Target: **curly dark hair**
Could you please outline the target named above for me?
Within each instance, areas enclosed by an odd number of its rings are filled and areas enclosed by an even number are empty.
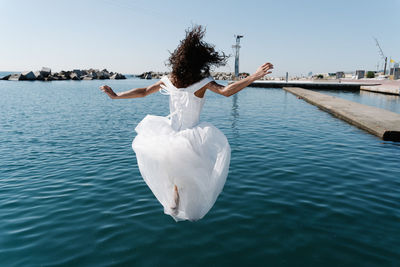
[[[185,38],[181,40],[179,45],[170,56],[167,65],[172,67],[171,77],[175,86],[179,88],[184,88],[210,75],[210,71],[211,67],[215,67],[224,66],[227,62],[228,56],[222,52],[218,52],[214,49],[214,45],[204,42],[203,38],[205,34],[205,30],[203,26],[199,25],[196,25],[191,28],[187,29]]]

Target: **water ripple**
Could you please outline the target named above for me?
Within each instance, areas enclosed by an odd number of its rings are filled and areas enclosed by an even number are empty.
[[[112,265],[143,266],[209,265],[332,266],[396,266],[400,257],[400,168],[398,163],[400,147],[393,142],[385,142],[358,129],[279,89],[247,88],[234,98],[226,99],[207,92],[207,99],[201,119],[213,123],[225,133],[231,145],[232,157],[229,176],[222,194],[205,218],[195,223],[187,222],[176,223],[172,218],[163,214],[163,210],[141,177],[131,145],[135,125],[148,113],[162,115],[168,114],[168,99],[160,95],[134,100],[110,101],[96,89],[103,81],[40,83],[7,83],[0,81],[0,91],[7,91],[6,97],[0,99],[0,105],[4,112],[0,113],[0,164],[0,266],[51,266],[55,265],[76,266],[108,266]],[[121,91],[136,86],[145,86],[149,81],[127,80],[109,82]],[[391,108],[397,108],[388,99]]]

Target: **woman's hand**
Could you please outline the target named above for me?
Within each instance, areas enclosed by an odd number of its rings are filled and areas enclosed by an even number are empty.
[[[257,71],[251,75],[243,79],[236,81],[225,86],[218,84],[214,81],[206,85],[208,90],[209,89],[214,92],[228,97],[237,93],[248,86],[255,81],[263,77],[268,74],[272,73],[273,65],[270,63],[265,63],[257,69]]]
[[[112,88],[106,85],[102,86],[100,88],[101,92],[102,91],[108,95],[111,99],[114,99],[118,97],[118,96],[112,89]]]
[[[273,69],[273,65],[272,64],[268,62],[269,63],[265,63],[257,69],[257,70],[254,74],[254,75],[257,79],[261,79],[262,78],[266,75],[272,73],[272,71],[269,71]]]

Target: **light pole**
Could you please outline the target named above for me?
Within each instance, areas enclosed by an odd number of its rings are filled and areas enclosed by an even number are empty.
[[[235,49],[235,77],[238,77],[239,75],[239,55],[240,43],[240,39],[244,37],[243,35],[236,35],[234,36],[236,39],[236,44],[231,47]]]

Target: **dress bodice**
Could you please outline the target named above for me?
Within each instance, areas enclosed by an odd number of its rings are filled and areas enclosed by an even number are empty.
[[[201,80],[185,88],[177,88],[173,85],[168,76],[163,76],[161,80],[164,83],[161,86],[160,92],[170,96],[169,107],[170,105],[170,113],[168,116],[171,121],[171,125],[174,130],[178,131],[194,127],[199,123],[199,119],[202,108],[204,104],[205,98],[201,98],[197,97],[194,93],[210,82],[213,81],[213,77],[208,77]]]

